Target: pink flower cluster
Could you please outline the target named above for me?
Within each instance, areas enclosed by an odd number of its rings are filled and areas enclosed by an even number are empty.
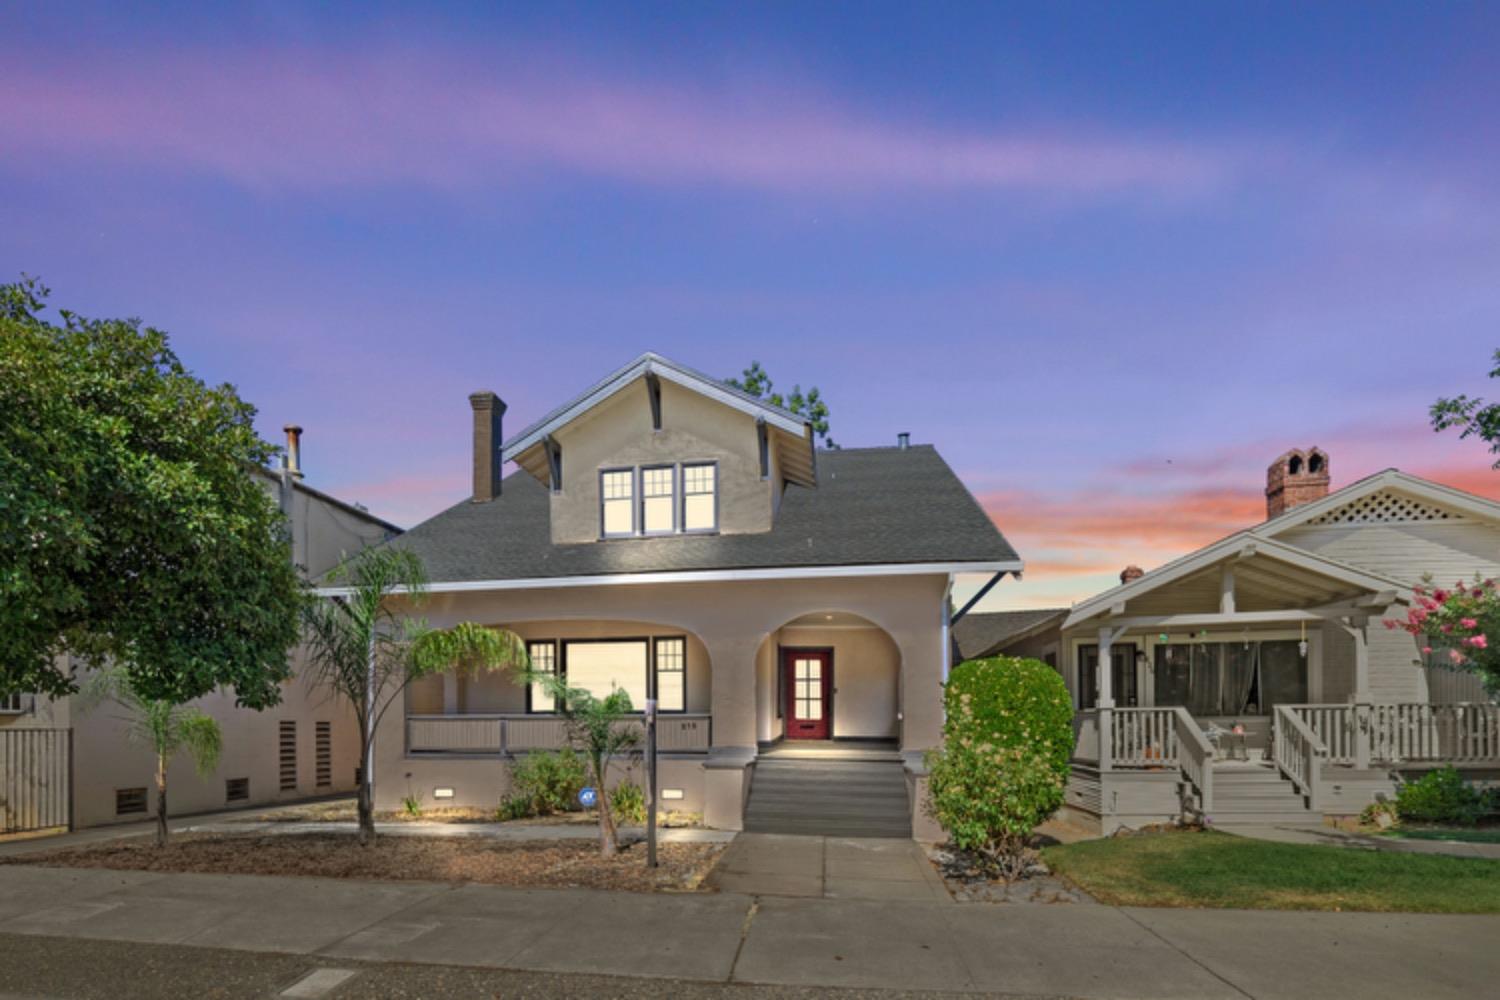
[[[1385,627],[1404,630],[1422,639],[1441,637],[1447,647],[1447,656],[1455,664],[1461,665],[1490,649],[1488,632],[1500,629],[1500,589],[1493,578],[1469,584],[1459,581],[1451,589],[1420,586],[1413,588],[1414,601],[1405,619],[1384,619]],[[1421,647],[1423,654],[1432,654],[1434,645],[1425,642]]]

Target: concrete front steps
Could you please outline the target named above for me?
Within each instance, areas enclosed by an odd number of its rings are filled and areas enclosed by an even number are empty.
[[[746,832],[842,837],[910,838],[912,830],[904,770],[898,756],[887,760],[844,760],[810,757],[781,757],[770,755],[759,758],[753,770],[744,826]]]
[[[1213,807],[1210,814],[1214,827],[1229,827],[1240,825],[1263,825],[1281,823],[1305,823],[1310,820],[1322,821],[1307,807],[1305,799],[1291,782],[1272,767],[1216,767],[1213,776]]]

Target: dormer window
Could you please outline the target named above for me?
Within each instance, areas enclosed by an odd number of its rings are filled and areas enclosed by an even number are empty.
[[[606,538],[716,532],[718,528],[718,467],[716,462],[697,462],[685,464],[602,470],[600,474],[600,515],[601,537]]]
[[[634,513],[635,509],[634,469],[603,471],[601,476],[602,533],[606,537],[630,536],[635,533]]]
[[[672,466],[643,468],[641,473],[642,487],[642,530],[644,534],[670,534],[676,529],[675,520],[676,469]]]
[[[685,464],[682,469],[683,477],[683,530],[687,532],[717,531],[717,465],[713,463]]]

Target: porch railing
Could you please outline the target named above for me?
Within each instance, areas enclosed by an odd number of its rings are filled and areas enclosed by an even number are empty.
[[[1206,816],[1213,809],[1213,767],[1214,753],[1213,746],[1186,708],[1180,707],[1172,708],[1178,766],[1184,778],[1196,788],[1199,794],[1200,811]]]
[[[1308,723],[1290,706],[1276,706],[1275,713],[1273,759],[1278,769],[1306,796],[1309,807],[1316,812],[1319,808],[1319,789],[1323,762],[1328,759],[1329,752],[1325,743]]]
[[[408,752],[477,755],[559,749],[568,743],[565,722],[557,717],[514,714],[465,714],[461,715],[416,715],[407,717],[406,738]],[[672,714],[657,716],[658,749],[664,752],[707,752],[711,744],[711,717],[706,714]],[[644,725],[638,718],[619,723],[621,727],[643,732]]]
[[[1326,748],[1328,761],[1339,764],[1468,763],[1500,761],[1500,705],[1488,704],[1407,702],[1403,703],[1288,706],[1290,712],[1307,725]]]
[[[1110,728],[1111,742],[1111,760],[1114,767],[1150,767],[1170,766],[1178,756],[1175,709],[1168,707],[1158,708],[1119,708],[1111,710],[1113,724]]]

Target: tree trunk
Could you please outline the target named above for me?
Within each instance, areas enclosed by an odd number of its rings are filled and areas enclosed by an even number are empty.
[[[363,846],[373,845],[376,837],[373,814],[374,750],[377,693],[375,641],[373,633],[368,641],[364,723],[361,751],[361,779],[358,807],[359,828],[358,841]]]
[[[599,820],[601,855],[606,858],[614,856],[618,850],[616,830],[611,810],[605,779],[607,764],[600,766],[597,762],[594,768],[597,793],[597,804]]]
[[[361,739],[361,776],[357,800],[358,828],[358,843],[363,846],[373,845],[376,837],[373,814],[373,788],[370,771],[373,745],[368,739]]]
[[[159,848],[165,847],[168,841],[167,759],[165,755],[159,753],[157,762],[156,783],[158,795],[158,802],[156,818],[155,844]]]

